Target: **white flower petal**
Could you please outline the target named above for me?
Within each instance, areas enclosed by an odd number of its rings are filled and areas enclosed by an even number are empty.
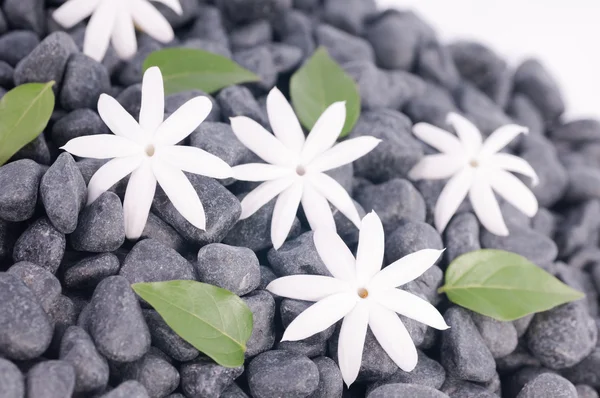
[[[274,136],[258,123],[247,117],[241,116],[230,118],[232,129],[236,136],[245,146],[262,159],[268,163],[283,166],[290,166],[296,163],[297,157]]]
[[[292,170],[279,166],[269,164],[255,163],[248,163],[250,164],[239,165],[232,168],[235,179],[245,181],[267,181],[277,179],[288,176],[292,177]]]
[[[144,73],[142,87],[141,107],[139,117],[139,125],[148,133],[153,134],[163,122],[164,118],[164,86],[162,74],[158,67],[151,67]]]
[[[174,38],[174,33],[172,27],[162,14],[148,1],[142,0],[130,0],[131,2],[130,9],[131,15],[138,28],[160,42],[165,43],[171,42]]]
[[[384,257],[385,243],[384,229],[381,220],[373,210],[362,219],[362,221],[360,229],[356,260],[357,276],[357,282],[362,285],[367,284],[375,274],[381,270]]]
[[[367,290],[381,290],[394,288],[405,284],[419,277],[435,264],[445,250],[427,249],[423,249],[405,256],[384,268],[372,278],[368,286]]]
[[[198,229],[205,230],[206,226],[206,221],[204,209],[199,197],[195,189],[182,171],[165,162],[156,161],[154,158],[152,164],[154,174],[158,182],[169,199],[177,211],[189,222]]]
[[[298,181],[281,193],[278,198],[274,207],[271,225],[271,238],[273,245],[276,250],[282,246],[286,239],[290,231],[296,216],[302,195],[303,190],[303,186],[302,182]]]
[[[119,181],[132,172],[140,165],[143,159],[142,155],[117,158],[111,160],[99,168],[90,179],[87,191],[87,203],[88,205],[95,201],[100,195],[109,189]]]
[[[338,343],[338,361],[340,370],[344,381],[348,387],[354,382],[359,374],[369,318],[369,308],[367,302],[359,300],[353,310],[344,318],[340,331]]]
[[[60,148],[76,156],[89,158],[102,159],[120,157],[124,157],[141,154],[144,151],[142,147],[129,139],[110,134],[100,134],[96,135],[92,135],[79,137],[72,139]]]
[[[186,102],[179,108],[158,127],[155,132],[154,141],[156,145],[174,145],[185,139],[188,136],[203,122],[209,114],[212,108],[212,103],[208,97],[198,96]]]
[[[470,200],[474,210],[480,222],[486,229],[494,234],[501,236],[507,236],[509,232],[502,216],[500,208],[491,187],[484,175],[475,178],[475,179],[469,193]]]
[[[495,130],[485,141],[481,149],[480,156],[485,157],[494,154],[501,150],[512,141],[513,141],[515,137],[522,133],[527,134],[529,130],[527,127],[513,124],[505,125]]]
[[[265,288],[270,292],[279,296],[299,300],[310,301],[315,302],[332,295],[344,292],[350,293],[350,288],[348,284],[344,282],[328,276],[314,275],[293,275],[291,276],[285,276],[274,280]]]
[[[406,372],[410,372],[416,367],[418,360],[418,354],[415,346],[406,328],[398,316],[392,311],[373,303],[370,309],[369,325],[378,342],[391,359],[397,364],[399,368]]]
[[[535,171],[529,163],[525,160],[519,157],[510,154],[502,153],[496,153],[490,157],[487,161],[488,164],[495,166],[504,170],[519,173],[528,177],[532,179],[532,183],[534,186],[538,184],[539,180],[537,175]]]
[[[132,173],[128,183],[124,199],[123,207],[125,224],[125,230],[127,238],[131,240],[137,240],[143,233],[147,220],[156,189],[156,179],[154,176],[150,160],[145,159],[139,167]]]
[[[306,177],[314,189],[326,199],[345,216],[358,227],[360,226],[360,216],[355,205],[347,191],[334,179],[328,175],[323,173],[314,173]]]
[[[321,172],[333,169],[350,163],[365,155],[374,149],[382,140],[369,136],[364,136],[344,141],[327,150],[322,154],[318,156],[306,167],[308,171],[315,172]]]
[[[99,115],[108,127],[115,135],[126,138],[130,140],[145,146],[151,137],[145,133],[137,122],[123,107],[116,99],[106,94],[101,94],[97,105]]]
[[[65,3],[55,10],[52,15],[55,21],[59,23],[64,29],[69,29],[86,18],[91,15],[98,5],[101,0],[70,0]]]
[[[158,156],[162,160],[167,162],[185,172],[202,175],[213,178],[222,179],[228,178],[234,176],[231,167],[225,162],[216,156],[196,147],[186,146],[180,146],[174,145],[159,148],[154,156]]]
[[[129,59],[133,57],[137,51],[137,42],[134,24],[129,14],[124,12],[117,12],[114,25],[111,36],[111,42],[120,59]]]
[[[317,302],[296,317],[289,325],[284,333],[281,341],[295,341],[302,340],[326,329],[341,319],[351,311],[356,304],[358,297],[355,293],[339,293],[327,297]]]
[[[321,228],[327,228],[336,231],[336,227],[333,215],[327,199],[322,195],[310,184],[305,184],[304,189],[303,196],[301,201],[304,212],[312,230],[315,231]]]
[[[370,293],[369,297],[376,301],[381,305],[390,310],[439,330],[445,330],[449,328],[440,312],[430,303],[411,293],[395,288]]]
[[[274,87],[269,94],[266,102],[268,115],[271,127],[277,139],[291,151],[299,155],[305,141],[305,137],[299,122],[291,106],[287,100],[277,87]]]
[[[319,256],[331,274],[337,279],[352,283],[356,280],[356,271],[355,258],[350,250],[335,231],[336,230],[327,229],[318,229],[314,231],[313,241]]]
[[[435,206],[434,213],[435,224],[438,231],[442,232],[445,228],[466,196],[472,183],[474,174],[473,168],[465,167],[464,169],[456,174],[448,181],[440,194]]]
[[[473,156],[478,153],[482,145],[482,140],[481,133],[475,125],[466,118],[459,114],[450,112],[447,117],[447,123],[451,125],[455,130],[460,140],[463,147],[468,155]]]
[[[242,220],[251,216],[263,206],[293,184],[294,180],[290,178],[282,178],[274,180],[268,181],[260,185],[249,193],[242,199],[241,204],[242,210],[240,218]]]
[[[465,165],[465,159],[459,156],[443,154],[426,155],[410,170],[408,175],[412,180],[427,179],[445,179],[450,177],[456,173],[459,169]]]
[[[529,217],[533,217],[537,213],[539,206],[535,196],[523,182],[513,175],[503,170],[498,169],[488,171],[490,185],[494,190],[508,202]]]
[[[413,134],[425,143],[443,153],[448,154],[458,154],[464,152],[461,144],[458,138],[454,135],[436,126],[426,123],[418,123],[413,126]]]
[[[302,164],[307,165],[320,155],[333,146],[339,137],[346,120],[346,107],[345,102],[336,102],[329,106],[318,119],[306,140],[300,156],[300,160]]]
[[[99,4],[89,21],[85,33],[83,49],[84,53],[97,61],[101,62],[109,46],[112,32],[116,20],[117,10],[111,2],[105,1]]]
[[[161,3],[172,9],[173,11],[179,15],[183,15],[183,11],[180,3],[179,0],[152,0]]]

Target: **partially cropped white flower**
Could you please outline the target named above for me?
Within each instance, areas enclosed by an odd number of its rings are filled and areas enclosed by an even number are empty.
[[[102,93],[98,103],[98,111],[102,119],[114,134],[100,134],[74,138],[61,148],[76,156],[100,159],[114,158],[101,167],[92,177],[88,186],[88,205],[116,183],[131,173],[124,199],[125,232],[129,239],[138,239],[143,232],[158,182],[178,212],[197,228],[205,229],[206,221],[203,206],[194,188],[183,171],[221,179],[232,177],[232,171],[229,165],[217,157],[198,148],[176,145],[194,131],[205,120],[212,108],[212,102],[206,97],[195,97],[184,104],[164,122],[164,89],[161,71],[158,67],[151,67],[144,73],[139,123],[112,97]]]
[[[443,153],[426,156],[410,170],[409,177],[413,179],[443,179],[450,178],[439,197],[435,209],[435,225],[440,232],[444,230],[450,220],[464,199],[468,194],[475,213],[484,227],[489,231],[500,236],[507,236],[509,233],[493,191],[531,218],[537,213],[538,203],[534,195],[525,184],[509,172],[516,172],[531,178],[535,185],[539,181],[536,173],[527,161],[514,155],[499,152],[519,134],[529,132],[526,127],[510,124],[496,129],[483,144],[481,133],[470,121],[458,114],[450,113],[447,117],[447,123],[453,127],[458,137],[438,127],[424,123],[418,123],[413,128],[413,133],[423,141]]]
[[[233,167],[234,177],[239,180],[250,181],[266,181],[246,196],[242,201],[242,210],[241,219],[248,218],[264,205],[278,195],[271,224],[271,238],[274,246],[277,250],[284,242],[289,233],[301,202],[311,228],[324,227],[335,230],[335,223],[328,201],[356,225],[360,225],[360,216],[348,193],[340,184],[324,172],[350,163],[366,154],[378,145],[381,140],[368,136],[351,139],[335,145],[345,123],[346,117],[345,102],[337,102],[328,107],[320,117],[306,139],[299,122],[290,104],[278,89],[274,88],[269,94],[267,100],[267,110],[273,134],[248,117],[231,117],[231,125],[236,136],[243,144],[268,164],[258,163],[247,164]]]
[[[169,23],[159,11],[147,0],[70,0],[53,12],[53,17],[64,29],[69,29],[91,15],[86,31],[84,43],[84,53],[98,61],[102,61],[111,41],[120,58],[127,59],[133,56],[137,50],[135,26],[160,42],[167,43],[173,40],[174,36],[173,30]],[[183,13],[179,0],[154,0],[166,5],[178,14]]]
[[[369,326],[380,345],[394,362],[403,370],[408,372],[414,370],[418,359],[417,350],[406,328],[396,313],[443,331],[449,327],[435,307],[426,301],[397,287],[414,280],[430,268],[442,254],[442,250],[426,249],[407,255],[381,270],[384,254],[384,231],[381,221],[376,213],[372,212],[362,219],[356,259],[337,233],[328,229],[320,229],[314,232],[314,242],[320,257],[333,277],[312,275],[294,275],[276,279],[267,286],[267,290],[277,295],[293,299],[317,302],[292,320],[281,339],[291,341],[302,340],[326,329],[343,318],[338,345],[338,361],[343,378],[348,386],[356,380],[360,368],[367,327]]]

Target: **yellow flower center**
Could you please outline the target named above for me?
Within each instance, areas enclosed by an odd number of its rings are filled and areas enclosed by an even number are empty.
[[[154,145],[150,144],[145,148],[145,152],[148,157],[152,157],[155,153],[155,149]]]
[[[369,294],[367,289],[363,288],[359,288],[357,291],[358,296],[363,299],[367,298]]]

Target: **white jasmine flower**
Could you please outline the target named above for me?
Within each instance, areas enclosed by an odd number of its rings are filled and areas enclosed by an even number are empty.
[[[528,134],[528,128],[516,125],[505,125],[496,130],[482,143],[481,133],[470,121],[458,114],[450,113],[447,118],[447,123],[453,127],[458,137],[438,127],[424,123],[418,123],[413,128],[413,133],[423,141],[443,153],[426,156],[410,170],[409,177],[413,179],[443,179],[450,178],[441,193],[436,204],[434,217],[437,229],[442,232],[468,193],[475,213],[484,227],[489,231],[500,236],[507,236],[509,232],[504,220],[498,203],[494,195],[494,191],[526,215],[532,218],[538,211],[538,202],[534,195],[525,184],[509,172],[516,172],[531,178],[535,185],[539,181],[536,173],[529,163],[517,156],[499,152],[520,133]]]
[[[84,42],[84,53],[98,61],[102,61],[111,41],[119,57],[123,59],[131,58],[137,50],[135,26],[160,42],[167,43],[173,40],[174,36],[173,30],[169,23],[159,11],[147,0],[70,0],[53,12],[53,17],[64,29],[69,29],[91,15],[86,31]],[[154,0],[166,5],[178,14],[183,13],[179,0]]]
[[[357,379],[361,363],[366,331],[369,326],[380,345],[394,362],[403,370],[408,372],[414,370],[418,359],[417,350],[406,328],[396,313],[413,319],[442,331],[449,327],[435,307],[426,301],[410,293],[396,288],[415,279],[428,270],[440,257],[443,250],[425,249],[405,256],[381,270],[384,254],[384,231],[381,221],[376,213],[372,212],[362,219],[356,259],[342,240],[332,229],[319,229],[314,232],[314,242],[320,257],[333,277],[312,275],[294,275],[276,279],[267,286],[267,290],[277,295],[293,299],[317,302],[297,316],[288,326],[281,340],[302,340],[326,329],[343,318],[338,345],[338,361],[344,381],[349,386]]]
[[[98,111],[102,119],[114,134],[100,134],[74,138],[61,148],[76,156],[100,159],[114,158],[101,167],[92,177],[88,186],[88,205],[116,183],[131,173],[124,199],[124,213],[126,234],[129,239],[138,239],[143,232],[158,182],[178,212],[197,228],[205,229],[206,222],[203,206],[194,188],[183,172],[198,174],[220,179],[232,177],[232,171],[229,165],[217,157],[198,148],[176,145],[194,131],[210,113],[213,103],[206,97],[195,97],[184,104],[164,122],[164,89],[161,71],[158,67],[151,67],[144,73],[142,89],[142,101],[138,123],[113,97],[103,94],[99,98]]]
[[[306,140],[299,122],[290,104],[278,89],[274,88],[269,94],[267,100],[267,111],[274,136],[258,123],[246,117],[231,117],[231,125],[236,136],[243,144],[268,164],[261,163],[247,164],[233,167],[234,177],[239,180],[252,181],[266,181],[251,192],[242,201],[242,210],[241,219],[246,219],[279,194],[274,210],[271,226],[271,238],[274,246],[277,250],[284,242],[289,233],[298,209],[301,202],[311,228],[315,230],[321,226],[335,230],[335,224],[328,201],[357,226],[360,222],[359,214],[348,193],[340,184],[323,172],[348,164],[361,157],[377,146],[380,141],[374,137],[366,136],[348,140],[335,145],[345,123],[346,117],[345,102],[337,102],[328,107],[320,117]]]

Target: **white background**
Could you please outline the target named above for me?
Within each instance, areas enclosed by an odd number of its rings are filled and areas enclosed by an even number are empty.
[[[567,105],[567,117],[570,119],[578,117],[593,117],[600,118],[600,1],[596,0],[377,0],[382,8],[393,7],[400,9],[411,9],[416,12],[436,29],[443,43],[458,39],[476,40],[486,45],[508,60],[510,65],[515,66],[523,59],[533,56],[541,60],[558,81],[562,89]]]

